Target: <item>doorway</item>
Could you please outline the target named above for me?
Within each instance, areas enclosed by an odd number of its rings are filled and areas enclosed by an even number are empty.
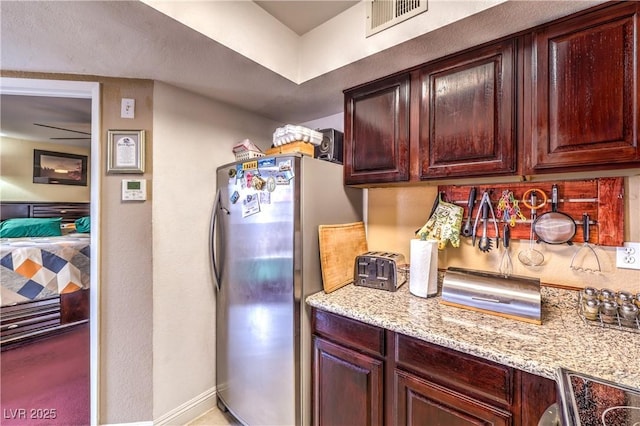
[[[91,257],[90,266],[89,319],[90,399],[90,418],[91,424],[98,424],[99,414],[99,382],[98,378],[99,366],[99,354],[98,350],[99,336],[99,284],[100,258],[99,254],[100,228],[100,173],[101,169],[100,128],[100,85],[96,82],[87,82],[13,78],[1,77],[0,82],[0,95],[35,96],[91,99],[90,169],[90,212],[91,222],[90,247]]]

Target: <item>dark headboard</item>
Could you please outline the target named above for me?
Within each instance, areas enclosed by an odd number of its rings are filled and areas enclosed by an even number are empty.
[[[36,202],[29,203],[19,202],[2,202],[0,205],[0,220],[4,220],[12,218],[37,218],[62,217],[62,223],[72,223],[81,217],[90,215],[90,203],[74,203],[60,202],[56,203]]]

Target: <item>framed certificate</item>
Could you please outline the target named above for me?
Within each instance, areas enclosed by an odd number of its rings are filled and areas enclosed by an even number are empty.
[[[140,174],[144,173],[145,141],[145,130],[108,130],[108,156],[107,173],[115,173]]]

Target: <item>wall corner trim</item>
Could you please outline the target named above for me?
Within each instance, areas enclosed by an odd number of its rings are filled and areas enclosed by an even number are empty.
[[[186,424],[210,410],[216,406],[216,396],[217,392],[215,387],[213,387],[200,394],[195,397],[154,420],[153,425],[158,426],[181,424]]]

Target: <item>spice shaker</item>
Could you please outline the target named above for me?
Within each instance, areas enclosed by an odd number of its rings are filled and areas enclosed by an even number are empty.
[[[633,303],[634,297],[632,293],[625,291],[618,291],[616,300],[619,305],[621,305],[626,302]]]
[[[587,300],[592,299],[596,299],[600,296],[598,290],[592,287],[585,287],[582,292],[582,295],[583,299]]]
[[[596,298],[586,299],[583,302],[583,314],[585,319],[589,320],[594,321],[598,320],[599,311],[601,302]]]
[[[621,325],[629,327],[636,327],[636,317],[637,319],[639,309],[635,304],[628,302],[623,302],[619,308],[620,321]]]
[[[616,294],[613,290],[604,288],[600,290],[600,296],[599,296],[601,301],[611,300],[615,301]]]
[[[618,318],[617,320],[618,312],[618,304],[613,300],[604,300],[601,305],[600,314],[601,320],[606,323],[611,324],[618,324]]]

